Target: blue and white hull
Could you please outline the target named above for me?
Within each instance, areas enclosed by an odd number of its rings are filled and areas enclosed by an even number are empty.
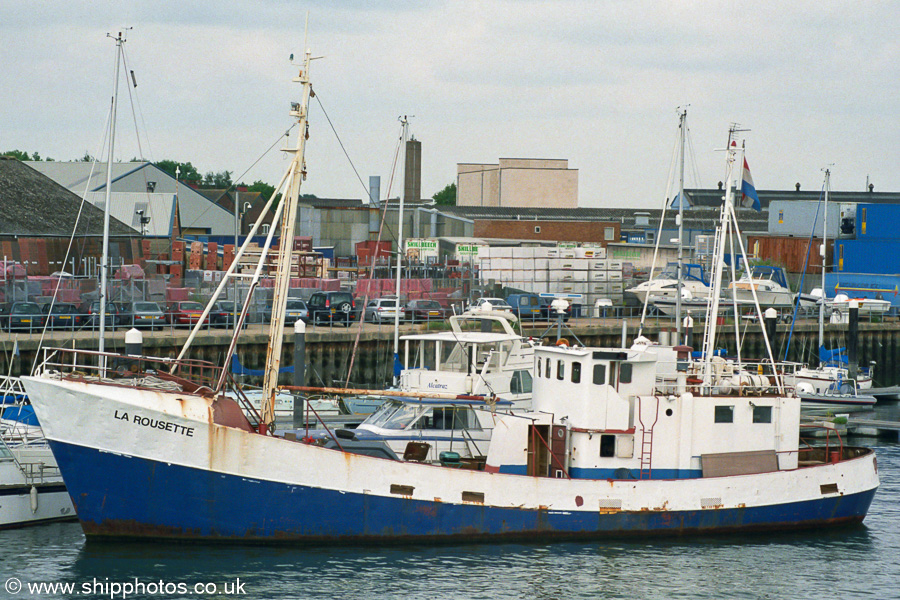
[[[40,377],[23,379],[52,447],[85,531],[90,536],[232,540],[279,543],[298,541],[388,542],[431,540],[545,539],[571,537],[792,529],[863,520],[878,484],[874,454],[861,450],[856,457],[832,464],[748,475],[684,479],[613,480],[563,479],[455,469],[367,457],[253,433],[214,423],[212,400],[199,396]]]

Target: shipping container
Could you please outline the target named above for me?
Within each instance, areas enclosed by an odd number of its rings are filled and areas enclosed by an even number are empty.
[[[900,205],[890,204],[858,204],[856,208],[856,236],[857,240],[872,239],[900,239]]]
[[[771,201],[768,214],[768,232],[769,236],[803,238],[808,239],[812,233],[821,238],[823,230],[824,210],[824,202],[806,201],[782,201]],[[842,234],[841,228],[842,222],[842,212],[847,218],[855,214],[853,203],[845,203],[829,202],[827,220],[828,238],[849,237],[850,233]]]
[[[814,238],[810,247],[809,238],[798,238],[775,236],[751,236],[747,238],[747,252],[752,256],[784,266],[789,273],[802,273],[804,264],[809,256],[806,274],[821,274],[822,261],[820,255],[821,238]],[[828,254],[834,246],[834,240],[828,240]]]

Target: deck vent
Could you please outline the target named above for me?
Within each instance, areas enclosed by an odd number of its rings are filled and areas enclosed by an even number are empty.
[[[722,499],[720,498],[701,498],[701,508],[707,509],[712,508],[719,508],[723,506]]]
[[[462,494],[462,502],[484,503],[484,494],[479,492],[463,491]]]
[[[622,506],[622,501],[619,499],[599,499],[599,509],[604,510],[621,510]]]
[[[835,494],[839,493],[838,485],[835,483],[831,483],[829,484],[824,484],[820,486],[820,490],[822,495]]]
[[[398,495],[408,496],[412,496],[414,490],[414,486],[392,484],[390,488],[390,493]]]

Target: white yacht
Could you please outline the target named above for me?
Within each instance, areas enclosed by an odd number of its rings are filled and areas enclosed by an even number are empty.
[[[769,265],[753,265],[749,274],[746,270],[740,278],[729,285],[735,300],[741,304],[754,304],[752,288],[755,288],[759,303],[762,308],[787,308],[793,305],[794,295],[791,291],[783,268]]]
[[[627,296],[642,305],[646,302],[648,295],[654,297],[675,299],[678,292],[678,282],[677,263],[672,262],[667,264],[659,275],[650,280],[639,284],[624,291]],[[709,286],[707,274],[703,266],[699,264],[683,264],[682,290],[689,290],[690,298],[701,299],[709,296]]]

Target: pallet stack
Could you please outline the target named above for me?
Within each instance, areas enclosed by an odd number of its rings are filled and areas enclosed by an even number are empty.
[[[479,251],[478,258],[482,283],[486,284],[491,280],[506,287],[534,293],[555,293],[578,294],[583,297],[578,303],[591,306],[599,299],[611,299],[615,304],[623,301],[625,265],[621,260],[607,259],[605,247],[554,247],[490,247]]]

